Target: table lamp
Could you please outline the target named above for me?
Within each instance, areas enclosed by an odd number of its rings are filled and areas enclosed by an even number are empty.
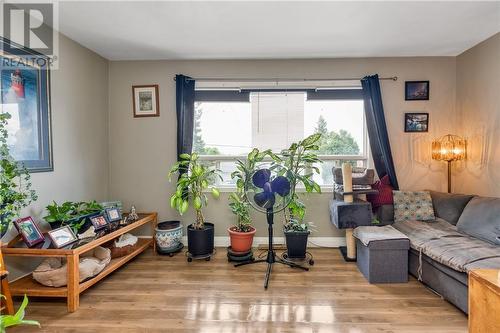
[[[460,160],[464,160],[466,157],[466,147],[467,143],[465,139],[455,135],[448,134],[432,142],[432,159],[437,160],[446,161],[448,165],[448,193],[451,193],[451,162]]]

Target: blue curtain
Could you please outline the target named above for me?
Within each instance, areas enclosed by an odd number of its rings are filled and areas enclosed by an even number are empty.
[[[399,189],[397,178],[393,161],[388,134],[386,125],[378,74],[364,77],[361,81],[363,90],[364,107],[370,146],[376,170],[380,179],[387,174],[394,189]]]
[[[177,126],[177,157],[179,160],[179,155],[185,153],[191,154],[192,152],[193,141],[194,119],[195,88],[195,80],[183,75],[178,74],[176,77],[176,104]],[[179,170],[179,176],[186,171],[184,170]]]

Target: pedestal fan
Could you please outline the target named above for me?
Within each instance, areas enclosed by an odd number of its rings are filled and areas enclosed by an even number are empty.
[[[263,166],[252,174],[251,178],[246,181],[245,188],[246,196],[252,207],[258,211],[266,214],[268,226],[268,250],[266,259],[263,259],[236,264],[235,267],[263,262],[267,263],[267,268],[265,277],[264,288],[267,289],[273,264],[278,263],[307,271],[310,269],[294,263],[285,261],[276,256],[273,247],[273,222],[274,214],[287,208],[292,198],[290,182],[286,177],[280,174],[286,174],[286,172],[279,172],[279,167],[267,167]]]

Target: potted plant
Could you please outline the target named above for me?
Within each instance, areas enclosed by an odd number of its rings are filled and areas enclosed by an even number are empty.
[[[237,170],[231,174],[231,178],[236,180],[236,192],[229,195],[229,206],[233,214],[237,215],[238,223],[228,228],[228,232],[230,236],[231,250],[235,252],[247,252],[251,249],[256,229],[251,225],[252,221],[250,215],[250,205],[245,194],[245,185],[252,175],[258,162],[262,162],[266,156],[270,156],[274,160],[278,162],[279,158],[269,150],[261,152],[255,147],[247,156],[246,161],[237,160],[236,164]]]
[[[287,248],[287,253],[289,258],[303,258],[306,256],[307,242],[310,231],[310,223],[305,223],[304,219],[306,211],[306,206],[300,199],[296,191],[296,187],[300,184],[304,186],[306,194],[314,192],[321,193],[321,188],[312,178],[314,173],[320,173],[319,169],[313,164],[321,162],[314,151],[319,149],[317,142],[321,138],[321,134],[317,133],[307,137],[301,141],[292,144],[289,148],[282,151],[282,163],[289,179],[292,192],[292,197],[288,207],[284,212],[284,231]]]
[[[48,213],[43,219],[50,224],[52,229],[56,229],[64,225],[68,225],[73,229],[75,233],[83,232],[91,226],[91,224],[88,218],[103,211],[103,206],[95,201],[85,202],[76,202],[78,203],[67,201],[60,205],[55,202],[45,207]]]
[[[10,154],[9,148],[7,143],[8,133],[6,126],[10,116],[7,112],[0,114],[0,167],[1,171],[0,176],[0,238],[4,236],[13,220],[19,217],[21,209],[28,206],[32,202],[37,200],[37,196],[35,191],[31,189],[31,185],[30,175],[25,167],[21,164],[15,161]]]
[[[214,224],[206,222],[202,210],[208,203],[208,199],[205,193],[209,188],[214,198],[220,198],[219,190],[209,184],[217,177],[220,177],[219,171],[202,164],[199,162],[197,153],[192,154],[180,154],[180,160],[173,165],[169,173],[169,178],[176,173],[180,175],[177,182],[176,190],[170,199],[171,207],[175,209],[182,215],[187,212],[191,205],[196,212],[196,221],[187,227],[188,247],[188,251],[193,257],[210,255],[213,251],[214,247]]]
[[[25,313],[25,309],[28,304],[28,299],[25,294],[21,305],[17,311],[14,315],[0,315],[0,333],[5,333],[7,328],[22,325],[31,325],[41,327],[38,321],[24,319]],[[4,296],[0,294],[0,298],[4,298]]]

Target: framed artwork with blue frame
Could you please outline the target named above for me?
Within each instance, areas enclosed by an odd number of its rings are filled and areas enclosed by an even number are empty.
[[[15,44],[0,36],[0,112],[9,113],[11,117],[8,122],[8,143],[11,155],[17,161],[23,164],[31,172],[42,172],[53,171],[52,145],[51,134],[50,89],[50,69],[45,65],[40,66],[37,64],[48,64],[50,61],[21,61],[32,56],[37,59],[45,56],[19,45],[20,54],[12,55],[4,52],[6,43]]]

